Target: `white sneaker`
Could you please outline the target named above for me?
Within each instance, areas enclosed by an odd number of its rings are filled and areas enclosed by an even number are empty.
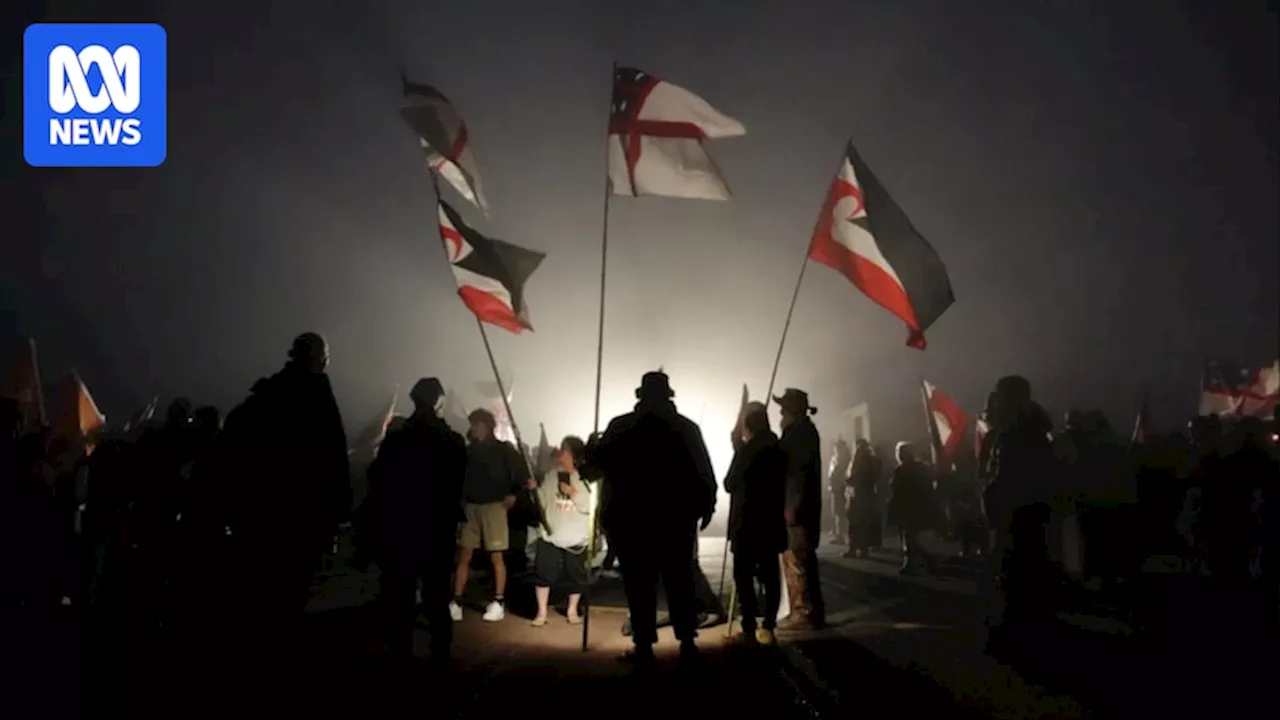
[[[483,620],[489,622],[497,622],[503,620],[505,616],[505,609],[503,604],[495,600],[488,605],[482,617]]]
[[[463,618],[463,611],[460,605],[455,601],[451,601],[449,605],[449,611],[451,618],[454,622],[461,622]]]

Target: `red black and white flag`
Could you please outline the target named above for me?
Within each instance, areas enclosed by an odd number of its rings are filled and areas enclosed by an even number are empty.
[[[465,198],[487,213],[488,204],[483,192],[476,164],[470,147],[467,127],[453,104],[441,93],[433,87],[403,79],[404,97],[401,108],[401,115],[418,136],[429,167],[439,174]]]
[[[954,399],[927,381],[922,380],[922,392],[930,426],[931,434],[941,457],[949,462],[954,459],[962,441],[965,430],[970,419]]]
[[[946,268],[936,251],[918,231],[861,159],[850,142],[843,158],[812,236],[808,257],[840,272],[867,296],[905,322],[909,330],[908,346],[920,349],[926,348],[924,333],[955,301]]]
[[[632,196],[642,195],[711,200],[724,200],[730,198],[730,192],[717,166],[702,144],[704,140],[746,135],[743,124],[723,114],[697,95],[636,69],[620,67],[615,69],[608,144],[608,174],[613,194]]]
[[[1200,415],[1216,414],[1225,417],[1251,417],[1266,418],[1272,413],[1280,397],[1280,359],[1270,366],[1251,370],[1215,361],[1206,364],[1201,382]]]
[[[438,214],[439,231],[447,252],[458,287],[458,293],[467,307],[482,321],[516,333],[532,329],[524,296],[525,283],[545,258],[545,254],[485,236],[467,225],[454,208],[440,200]]]

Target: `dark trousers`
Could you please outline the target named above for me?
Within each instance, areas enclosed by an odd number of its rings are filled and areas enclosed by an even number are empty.
[[[816,528],[810,528],[797,525],[788,527],[789,537],[789,546],[784,556],[784,563],[787,579],[789,599],[793,615],[818,620],[825,619],[825,607],[819,573],[819,564],[816,552],[819,540],[819,534]]]
[[[415,599],[418,582],[422,582],[422,598],[423,612],[429,624],[432,659],[438,661],[448,659],[453,633],[453,623],[449,613],[449,604],[453,598],[451,579],[453,560],[451,553],[447,551],[415,557],[409,554],[397,554],[383,559],[380,598],[390,651],[395,657],[410,658],[413,652],[412,640],[417,614]]]
[[[696,526],[690,522],[687,528],[665,529],[656,535],[652,526],[637,533],[614,531],[611,536],[617,541],[619,559],[623,566],[623,582],[630,612],[634,641],[637,646],[650,646],[657,642],[657,586],[660,580],[666,592],[673,629],[677,640],[692,642],[696,637],[696,606],[693,565],[696,539]]]
[[[902,569],[913,571],[923,569],[931,573],[937,572],[937,560],[924,546],[920,539],[924,531],[915,527],[909,529],[900,529],[899,535],[904,554]]]
[[[735,584],[741,601],[743,630],[748,633],[754,631],[757,617],[763,616],[762,624],[764,629],[771,630],[775,628],[781,602],[781,583],[778,553],[763,552],[748,550],[735,550],[733,572]],[[757,580],[764,590],[764,607],[762,613],[756,586]]]

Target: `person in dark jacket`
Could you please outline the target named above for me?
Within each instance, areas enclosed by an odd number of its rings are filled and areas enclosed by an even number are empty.
[[[787,457],[779,448],[777,436],[770,430],[766,407],[760,403],[750,403],[743,422],[745,444],[736,452],[725,482],[725,489],[731,496],[728,526],[728,538],[734,557],[733,574],[742,606],[743,641],[771,646],[775,641],[774,632],[781,600],[781,582],[778,558],[787,548],[787,529],[783,512],[786,500]],[[757,580],[763,588],[765,599],[763,613],[759,605],[756,589]],[[757,631],[756,623],[759,616],[763,617],[762,627]]]
[[[831,541],[835,544],[845,544],[849,542],[850,527],[847,522],[848,518],[848,507],[847,489],[852,458],[852,452],[847,441],[840,437],[835,444],[828,468],[828,488],[831,504]]]
[[[488,553],[493,567],[494,593],[482,616],[485,621],[496,622],[505,618],[505,590],[507,579],[506,553],[510,546],[509,511],[515,505],[518,494],[522,494],[528,479],[524,461],[515,447],[495,437],[496,420],[490,411],[478,409],[470,414],[468,457],[463,495],[464,520],[458,538],[458,557],[455,570],[454,599],[448,608],[455,622],[462,620],[462,597],[466,589],[473,552],[481,548]]]
[[[807,626],[814,629],[825,627],[825,612],[816,552],[820,541],[821,503],[822,487],[819,433],[810,418],[818,410],[810,405],[807,393],[794,388],[788,388],[781,397],[774,397],[782,412],[782,433],[780,447],[788,459],[786,504],[784,515],[788,528],[789,543],[784,559],[791,614],[786,622],[788,626]]]
[[[238,485],[236,513],[230,522],[238,550],[251,574],[250,615],[270,628],[260,630],[268,637],[281,637],[280,629],[300,614],[308,599],[311,584],[338,526],[350,513],[348,447],[342,420],[326,371],[330,359],[328,344],[316,333],[305,333],[294,340],[284,369],[255,383],[248,398],[228,414],[223,431],[226,479]]]
[[[685,658],[696,653],[696,606],[693,565],[699,521],[704,530],[714,513],[716,489],[714,471],[699,427],[676,411],[668,376],[660,371],[645,373],[636,394],[638,401],[633,411],[613,419],[602,436],[594,439],[588,449],[589,466],[602,475],[608,500],[600,513],[601,521],[618,550],[633,628],[634,650],[625,658],[645,664],[653,661],[653,645],[657,639],[657,585],[660,578],[667,595],[674,632]]]
[[[880,547],[883,535],[878,487],[884,473],[881,461],[866,438],[857,438],[847,478],[847,505],[849,536],[849,549],[843,556],[851,558],[868,558],[871,549]]]
[[[990,465],[991,483],[986,489],[984,498],[989,518],[997,531],[993,557],[996,585],[1003,594],[1004,608],[1000,616],[991,618],[993,624],[1038,624],[1050,618],[1055,572],[1049,560],[1045,532],[1051,500],[1059,482],[1058,466],[1049,435],[1052,425],[1048,415],[1032,398],[1030,383],[1022,376],[1005,376],[998,381],[995,389]]]
[[[936,558],[926,550],[921,541],[922,533],[931,528],[934,498],[931,474],[928,467],[918,459],[910,443],[900,442],[897,447],[898,467],[894,470],[892,482],[892,495],[889,501],[889,522],[898,529],[904,556],[901,570],[902,574],[916,574],[923,572],[936,575],[937,567]]]
[[[444,390],[438,378],[425,378],[417,382],[409,395],[414,405],[413,415],[385,437],[369,470],[370,490],[359,515],[360,542],[371,544],[370,553],[382,570],[380,595],[392,656],[403,659],[411,657],[417,582],[422,582],[422,604],[430,629],[432,662],[447,664],[453,632],[450,610],[454,541],[458,525],[463,520],[462,497],[468,459],[464,438],[449,428],[438,413]]]

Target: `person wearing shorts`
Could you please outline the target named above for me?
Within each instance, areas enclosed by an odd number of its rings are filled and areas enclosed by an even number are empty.
[[[587,556],[591,526],[591,488],[583,482],[578,471],[578,461],[585,453],[585,444],[579,437],[569,436],[564,439],[558,452],[557,467],[548,472],[540,484],[530,478],[528,488],[537,493],[545,513],[546,525],[539,528],[534,565],[537,613],[532,623],[536,628],[547,624],[549,600],[552,588],[558,584],[564,586],[568,594],[565,616],[569,624],[580,624],[579,602],[588,580]]]
[[[507,575],[504,554],[509,546],[508,511],[515,502],[515,493],[523,489],[525,472],[517,450],[509,444],[498,440],[493,433],[496,423],[493,414],[479,408],[469,415],[470,423],[467,470],[463,496],[464,521],[460,527],[458,559],[455,570],[454,599],[449,608],[453,621],[461,621],[463,613],[460,600],[466,589],[472,557],[476,549],[488,553],[493,569],[493,598],[486,606],[483,616],[484,621],[497,622],[505,617],[505,590]]]

